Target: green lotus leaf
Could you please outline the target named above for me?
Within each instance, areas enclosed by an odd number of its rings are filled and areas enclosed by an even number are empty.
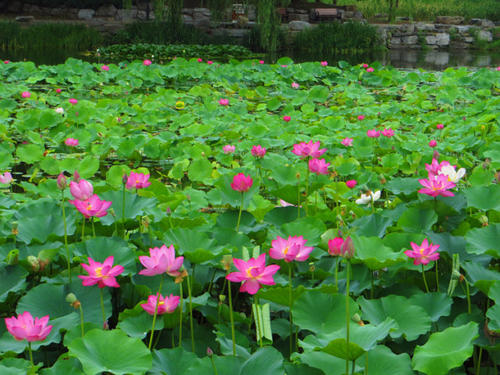
[[[437,222],[438,217],[433,209],[425,209],[417,207],[411,207],[406,211],[402,214],[398,221],[398,227],[402,228],[403,230],[408,232],[419,233],[424,232],[430,230],[433,224]]]
[[[451,369],[461,366],[465,360],[472,356],[474,339],[478,337],[478,323],[471,322],[467,324],[459,327],[450,327],[441,332],[437,332],[432,334],[424,345],[416,347],[412,362],[413,368],[428,375],[443,375],[448,374]]]
[[[433,322],[437,322],[441,316],[449,316],[451,311],[452,303],[453,302],[451,297],[444,293],[433,292],[433,293],[425,293],[416,294],[412,295],[409,299],[412,304],[422,307],[427,313],[430,317]]]
[[[497,184],[493,184],[489,186],[478,186],[465,189],[464,192],[467,199],[467,207],[474,207],[485,211],[490,210],[500,210],[500,186]]]
[[[355,229],[356,233],[361,236],[370,237],[384,237],[385,232],[388,227],[393,223],[392,219],[387,217],[383,217],[377,214],[365,216],[353,221],[352,225]]]
[[[68,345],[69,355],[78,359],[82,364],[85,374],[98,374],[102,372],[111,372],[115,374],[145,374],[152,366],[152,355],[143,342],[137,338],[130,338],[120,330],[105,331],[96,329],[87,332],[83,338],[76,339]]]
[[[466,235],[465,238],[467,242],[466,251],[472,254],[487,254],[493,256],[497,258],[500,256],[500,244],[498,240],[500,237],[500,224],[496,223],[482,228],[477,228],[469,230]]]
[[[283,363],[283,359],[282,355],[278,350],[273,347],[265,347],[261,348],[254,353],[243,363],[239,375],[246,375],[259,374],[266,375],[273,375],[284,372]]]
[[[140,215],[144,215],[147,210],[156,207],[158,201],[154,198],[146,198],[127,191],[125,193],[125,206],[124,215],[126,219],[134,219]],[[101,199],[112,202],[111,208],[115,211],[116,218],[109,214],[99,219],[105,225],[111,225],[116,220],[121,220],[123,212],[123,193],[120,191],[109,191],[100,195]]]
[[[3,280],[0,286],[0,302],[4,302],[7,298],[10,293],[16,293],[23,289],[26,283],[26,277],[28,274],[28,272],[18,265],[8,266],[10,265],[0,264],[0,279]]]
[[[368,359],[364,364],[361,359],[360,364],[364,366],[368,363],[368,373],[371,375],[385,375],[389,373],[401,375],[413,375],[414,373],[411,368],[411,360],[408,354],[404,353],[400,354],[395,354],[386,346],[380,345],[368,352]]]
[[[70,373],[76,375],[83,375],[82,367],[80,362],[75,358],[69,357],[66,353],[61,355],[52,367],[40,370],[40,375],[65,375]]]
[[[390,248],[385,246],[380,238],[376,237],[366,237],[353,235],[352,238],[355,251],[355,259],[359,259],[369,268],[373,270],[377,270],[399,263],[407,262],[407,257],[402,251],[395,252]]]

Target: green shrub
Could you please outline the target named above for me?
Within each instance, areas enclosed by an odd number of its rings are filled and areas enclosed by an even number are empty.
[[[341,23],[334,22],[320,24],[316,27],[305,30],[297,34],[293,45],[295,53],[303,54],[315,59],[325,59],[329,57],[348,52],[353,53],[359,53],[382,48],[380,44],[378,35],[375,27],[355,22]]]

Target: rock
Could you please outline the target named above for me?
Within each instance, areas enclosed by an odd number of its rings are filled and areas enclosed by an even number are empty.
[[[490,31],[484,30],[480,30],[478,34],[477,35],[478,40],[482,41],[491,42],[493,39],[492,34]]]
[[[86,20],[91,20],[93,17],[95,13],[95,10],[91,9],[80,9],[77,16],[79,18],[77,19]]]
[[[352,11],[344,11],[343,18],[353,18],[354,16],[354,12]]]
[[[408,21],[410,20],[409,17],[396,17],[395,21],[398,22]]]
[[[98,8],[96,13],[95,16],[98,17],[115,17],[115,16],[117,12],[117,8],[112,4],[107,4],[109,5],[103,5]]]
[[[449,34],[445,33],[438,33],[434,35],[429,35],[425,37],[426,43],[427,45],[434,46],[432,45],[439,46],[448,46],[450,41],[450,37]]]
[[[390,40],[390,47],[398,47],[400,46],[402,41],[400,37],[392,37]]]
[[[137,9],[118,9],[116,15],[115,14],[115,19],[121,21],[131,21],[136,18],[137,18],[137,13],[138,13]]]
[[[195,11],[191,8],[182,8],[182,14],[184,14],[192,16],[194,12]]]
[[[463,23],[464,21],[464,17],[458,16],[437,16],[435,22],[438,23],[452,25],[458,25]]]
[[[418,22],[415,26],[418,31],[435,31],[435,25],[433,24],[427,24]]]
[[[495,23],[487,19],[483,19],[481,22],[481,26],[484,27],[493,27],[491,28],[495,27]]]
[[[288,26],[289,30],[294,31],[301,31],[307,29],[311,27],[311,25],[309,22],[301,21],[292,21],[288,23]]]
[[[448,65],[449,61],[449,54],[448,52],[438,51],[429,51],[425,56],[425,62],[441,66]]]
[[[407,45],[411,45],[419,43],[418,42],[418,36],[416,35],[409,35],[411,36],[406,36],[402,38],[402,43]]]
[[[456,26],[457,31],[461,34],[465,34],[468,33],[471,27],[468,25],[464,25],[466,26]]]
[[[355,11],[354,14],[353,19],[354,19],[359,21],[364,19],[363,14],[359,11]]]
[[[192,24],[194,23],[194,19],[192,15],[187,14],[183,14],[182,17],[184,25],[185,24]]]
[[[472,18],[472,20],[471,18],[469,22],[470,24],[471,25],[480,25],[482,24],[482,20],[478,18]]]
[[[31,16],[19,16],[15,18],[16,23],[17,22],[29,22],[34,21],[35,17]]]
[[[210,17],[211,15],[211,11],[207,8],[194,8],[194,13],[196,17],[197,14],[201,14],[206,17]]]
[[[467,43],[472,43],[474,42],[474,38],[470,36],[468,36],[464,38],[464,41]]]

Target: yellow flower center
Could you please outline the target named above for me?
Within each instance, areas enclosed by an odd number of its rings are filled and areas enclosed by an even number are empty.
[[[251,272],[253,268],[254,269],[258,267],[253,266],[251,267],[249,267],[246,271],[247,276],[251,278],[255,278],[254,277]]]
[[[101,278],[103,277],[102,272],[102,267],[97,267],[95,270],[96,277],[97,276]]]
[[[159,303],[158,301],[158,307],[164,305],[165,304],[164,301],[160,301]]]
[[[86,210],[87,208],[87,212],[88,211],[92,209],[92,205],[90,204],[88,204]]]
[[[289,250],[289,246],[287,246],[283,251],[284,255],[288,255],[287,254]]]
[[[423,253],[425,249],[424,248],[420,248],[419,251],[420,255],[423,255]]]

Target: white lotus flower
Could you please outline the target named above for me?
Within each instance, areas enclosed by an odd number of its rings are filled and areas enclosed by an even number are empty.
[[[375,193],[371,191],[370,191],[366,194],[361,194],[361,197],[358,199],[356,201],[357,204],[369,204],[369,203],[377,201],[380,197],[381,193],[381,191],[376,191]]]
[[[452,181],[450,182],[456,183],[465,175],[466,171],[464,168],[460,168],[457,172],[454,166],[450,165],[446,165],[441,168],[439,172],[440,175],[445,175],[448,177],[448,181]]]
[[[61,107],[59,107],[55,109],[55,112],[60,113],[58,114],[63,114],[64,113],[64,109]]]

